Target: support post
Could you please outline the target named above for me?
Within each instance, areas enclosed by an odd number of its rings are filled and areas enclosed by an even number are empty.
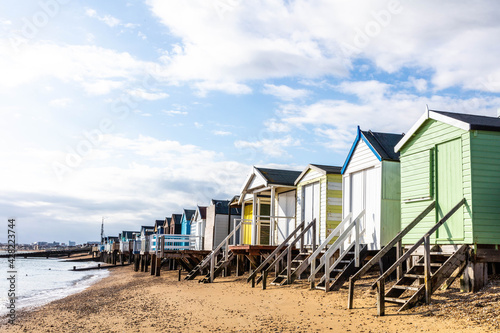
[[[314,273],[316,268],[316,258],[311,258],[311,268],[310,281],[310,289],[314,289],[315,287],[315,276],[316,274]]]
[[[268,271],[266,270],[263,271],[262,287],[263,290],[266,290],[267,284],[267,279]]]
[[[148,272],[149,270],[149,264],[148,260],[149,255],[145,255],[144,258],[145,263],[144,266],[144,272]]]
[[[143,272],[145,271],[145,259],[144,257],[146,256],[142,255],[140,257],[140,271]]]
[[[154,275],[155,275],[156,271],[156,254],[152,254],[151,257],[151,273],[149,274]]]
[[[360,267],[360,245],[359,228],[360,220],[358,219],[359,220],[355,220],[355,267]]]
[[[324,266],[325,274],[325,292],[327,292],[329,291],[330,283],[330,266],[331,256],[327,256],[329,257],[325,257],[325,262]]]
[[[431,270],[430,247],[430,236],[428,236],[424,238],[424,272],[425,294],[425,302],[427,305],[430,304],[431,300],[432,287],[431,284]]]
[[[396,262],[401,257],[402,253],[402,242],[403,241],[399,240],[396,245]],[[396,271],[397,275],[397,281],[398,281],[402,278],[403,274],[403,266],[401,265],[399,266],[398,266]]]
[[[353,309],[354,289],[354,285],[355,281],[352,279],[352,275],[349,279],[349,284],[348,299],[348,303],[347,308],[349,309]]]
[[[158,257],[156,259],[156,276],[160,276],[161,266],[161,259],[162,258]]]
[[[181,280],[182,269],[179,269],[178,272],[178,281],[182,281]]]
[[[210,283],[213,283],[214,278],[215,264],[215,258],[216,256],[214,252],[210,259]]]
[[[385,281],[386,280],[382,279],[377,282],[378,295],[377,293],[377,308],[378,316],[384,316],[385,314]]]
[[[287,283],[290,284],[291,284],[291,273],[292,251],[291,246],[288,246],[287,251]]]

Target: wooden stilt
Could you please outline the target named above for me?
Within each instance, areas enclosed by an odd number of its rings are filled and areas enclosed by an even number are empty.
[[[145,271],[145,259],[144,257],[146,256],[142,255],[140,257],[140,271],[143,272]]]
[[[268,271],[266,270],[263,271],[262,288],[264,290],[266,290],[267,286],[267,279]]]
[[[160,276],[161,266],[161,259],[162,258],[158,257],[156,259],[156,276]]]
[[[150,275],[155,275],[156,273],[156,256],[157,255],[153,254],[151,256],[151,271]]]
[[[378,293],[377,296],[377,307],[378,315],[380,316],[384,316],[385,314],[385,281],[382,279],[377,282]]]
[[[181,275],[182,271],[180,268],[178,271],[178,281],[181,281]]]
[[[353,301],[354,285],[355,281],[351,277],[349,280],[349,284],[348,299],[348,303],[347,308],[349,309],[353,309]]]

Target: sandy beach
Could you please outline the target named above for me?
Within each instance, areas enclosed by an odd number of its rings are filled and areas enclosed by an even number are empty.
[[[249,287],[244,277],[233,277],[219,278],[212,284],[201,284],[196,281],[177,281],[178,271],[162,271],[162,277],[153,277],[147,273],[133,272],[130,266],[112,269],[110,275],[82,292],[51,303],[38,309],[18,313],[16,324],[2,324],[0,330],[10,332],[311,332],[470,332],[499,331],[497,317],[499,313],[500,285],[498,280],[493,281],[482,291],[476,294],[459,294],[456,283],[449,291],[441,292],[434,296],[432,305],[418,307],[400,314],[395,313],[396,308],[390,306],[385,317],[376,317],[375,295],[369,292],[367,286],[371,279],[360,281],[356,290],[355,309],[346,310],[347,289],[326,294],[318,290],[310,291],[305,283],[281,287],[271,286],[266,290]]]

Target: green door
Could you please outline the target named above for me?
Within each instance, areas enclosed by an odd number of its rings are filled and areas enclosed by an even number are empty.
[[[441,144],[437,145],[436,150],[436,174],[437,216],[439,220],[451,210],[463,197],[462,156],[461,138]],[[459,209],[443,226],[438,229],[437,234],[438,241],[451,240],[455,241],[464,239],[464,228],[463,209]]]

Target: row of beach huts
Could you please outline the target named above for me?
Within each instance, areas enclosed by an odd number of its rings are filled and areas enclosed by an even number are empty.
[[[349,288],[348,308],[352,308],[355,283],[368,272],[377,272],[378,277],[371,287],[377,291],[377,312],[384,316],[386,303],[396,303],[401,311],[421,303],[429,304],[432,294],[439,288],[447,288],[459,277],[462,291],[477,291],[485,285],[489,274],[495,274],[500,255],[500,118],[427,110],[405,135],[358,130],[343,166],[309,165],[301,172],[297,171],[253,167],[237,195],[228,200],[212,200],[208,206],[199,206],[154,222],[154,226],[143,226],[138,231],[124,231],[117,237],[106,237],[99,249],[103,261],[130,261],[136,271],[151,271],[151,275],[160,275],[160,268],[183,269],[188,272],[185,279],[189,280],[201,277],[201,282],[212,282],[219,275],[247,275],[247,280],[252,286],[285,285],[306,279],[312,288],[335,292],[345,285]]]

